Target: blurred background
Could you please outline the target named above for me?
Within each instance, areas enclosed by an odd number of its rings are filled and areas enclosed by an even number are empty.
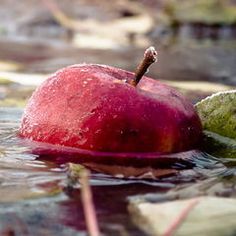
[[[1,19],[0,26],[0,106],[24,106],[26,101],[36,86],[46,79],[47,75],[64,66],[84,62],[106,64],[134,71],[142,56],[145,49],[151,45],[155,46],[158,51],[158,63],[152,66],[148,75],[154,78],[164,80],[188,96],[194,103],[214,92],[235,88],[236,82],[236,0],[116,0],[112,1],[100,0],[0,0],[0,15]]]

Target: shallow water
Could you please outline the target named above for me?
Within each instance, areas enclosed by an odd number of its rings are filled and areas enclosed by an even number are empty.
[[[86,235],[86,228],[80,196],[80,187],[78,183],[72,190],[68,191],[67,187],[68,179],[68,166],[66,163],[56,162],[46,158],[40,158],[37,154],[32,154],[30,146],[24,145],[22,141],[16,136],[19,125],[20,118],[23,110],[14,108],[0,108],[0,185],[0,235]],[[186,160],[190,165],[182,165],[177,161],[173,167],[178,171],[175,173],[170,173],[157,178],[159,171],[154,168],[143,169],[137,173],[137,168],[132,168],[132,166],[125,166],[121,167],[113,166],[109,172],[106,165],[95,165],[87,162],[86,166],[97,171],[92,171],[91,179],[91,183],[96,211],[99,224],[102,232],[106,235],[144,235],[144,233],[138,230],[133,224],[127,210],[128,200],[130,196],[152,193],[157,193],[156,198],[161,196],[165,198],[165,193],[169,190],[178,193],[180,197],[184,195],[184,197],[195,195],[211,194],[227,196],[235,196],[235,190],[234,186],[235,178],[235,160],[218,159],[208,154],[198,151],[187,152],[188,157]],[[99,173],[99,169],[107,174]],[[176,157],[184,155],[180,153]],[[186,190],[183,195],[183,189]]]

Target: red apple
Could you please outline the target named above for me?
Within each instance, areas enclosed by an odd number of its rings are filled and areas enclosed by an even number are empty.
[[[85,150],[105,152],[123,153],[136,152],[148,152],[171,153],[189,150],[197,147],[201,138],[202,132],[201,124],[198,116],[192,104],[184,97],[172,88],[156,80],[143,76],[141,82],[133,83],[135,74],[121,69],[103,65],[87,64],[80,64],[67,67],[58,71],[39,86],[30,99],[23,115],[20,128],[20,136],[32,140],[52,144],[79,148]]]

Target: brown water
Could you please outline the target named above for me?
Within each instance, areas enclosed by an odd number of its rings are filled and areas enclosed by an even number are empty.
[[[1,186],[0,191],[0,235],[86,235],[86,226],[84,218],[80,196],[80,184],[76,185],[70,192],[66,188],[68,179],[67,174],[68,168],[66,163],[56,163],[31,153],[30,147],[23,145],[21,140],[16,136],[20,118],[22,113],[22,109],[10,108],[0,108],[0,182]],[[161,196],[165,199],[165,193],[169,190],[178,191],[176,187],[187,189],[196,186],[194,195],[209,194],[214,194],[231,196],[235,194],[234,186],[235,164],[234,160],[220,160],[200,151],[193,151],[187,160],[190,165],[179,165],[179,167],[177,162],[175,166],[179,173],[160,178],[134,177],[118,178],[96,172],[92,172],[91,183],[99,226],[104,235],[135,235],[139,236],[144,235],[132,222],[127,209],[128,201],[128,197],[136,195],[151,193],[155,193],[157,198]],[[213,181],[210,187],[205,187],[205,181]],[[217,184],[221,184],[218,188],[210,189]],[[230,187],[223,183],[231,183]],[[189,195],[193,195],[192,190],[190,190]]]

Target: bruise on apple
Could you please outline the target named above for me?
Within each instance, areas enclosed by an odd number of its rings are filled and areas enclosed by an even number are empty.
[[[202,134],[202,129],[200,120],[192,104],[185,98],[172,88],[155,80],[144,76],[137,86],[133,86],[126,82],[133,79],[134,74],[120,69],[103,65],[85,64],[71,66],[58,71],[35,90],[26,108],[23,116],[19,133],[20,136],[31,140],[53,144],[103,152],[152,152],[169,153],[189,150],[198,147]]]

